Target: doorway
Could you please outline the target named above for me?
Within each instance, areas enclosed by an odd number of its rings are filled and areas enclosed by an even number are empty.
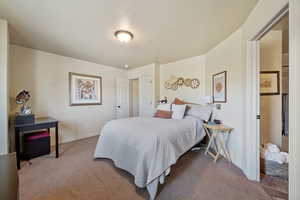
[[[129,117],[135,117],[139,116],[140,99],[139,94],[139,79],[130,79],[129,82]]]
[[[258,69],[259,73],[257,78],[259,87],[259,106],[260,120],[259,124],[260,142],[260,176],[261,184],[273,198],[288,199],[288,141],[289,129],[288,125],[289,105],[289,25],[289,17],[287,13],[281,17],[278,22],[271,27],[258,41],[259,47],[259,58]]]

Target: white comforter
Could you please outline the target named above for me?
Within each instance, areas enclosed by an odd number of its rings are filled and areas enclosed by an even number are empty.
[[[170,166],[176,163],[178,158],[192,147],[204,137],[204,133],[201,120],[190,117],[180,120],[165,119],[157,118],[139,118],[132,118],[113,120],[107,123],[102,130],[98,141],[94,155],[95,158],[108,158],[114,161],[114,164],[118,167],[127,171],[133,175],[135,179],[135,183],[138,187],[145,188],[146,186],[152,200],[155,198],[157,191],[158,183],[164,183],[164,178],[170,171]]]

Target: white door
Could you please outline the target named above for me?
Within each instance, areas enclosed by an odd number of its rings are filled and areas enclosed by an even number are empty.
[[[117,119],[130,117],[129,116],[129,80],[125,78],[117,78],[116,81],[116,115]]]
[[[140,78],[140,88],[139,86],[140,92],[140,107],[139,112],[140,116],[146,117],[153,116],[154,106],[153,98],[154,100],[153,87],[153,82],[152,77],[148,76],[144,76]]]

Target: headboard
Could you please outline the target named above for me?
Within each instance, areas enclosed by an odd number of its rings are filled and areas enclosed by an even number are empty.
[[[198,96],[184,97],[177,97],[179,98],[186,102],[194,103],[195,104],[206,105],[212,103],[212,99],[211,96],[207,96],[197,95]]]

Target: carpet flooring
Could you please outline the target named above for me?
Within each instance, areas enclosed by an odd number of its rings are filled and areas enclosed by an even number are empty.
[[[98,137],[94,137],[86,139],[62,145],[61,146],[61,156],[57,159],[54,158],[54,153],[48,156],[41,157],[31,160],[32,165],[27,162],[22,162],[22,167],[19,172],[20,184],[20,199],[23,200],[137,200],[150,199],[146,190],[137,188],[133,183],[133,177],[125,171],[114,167],[112,161],[103,159],[99,160],[93,160],[93,154]],[[177,164],[172,167],[171,174],[166,180],[165,184],[160,186],[157,200],[259,200],[272,200],[259,183],[254,182],[247,180],[240,169],[223,159],[215,163],[201,151],[195,151],[186,154],[180,158]]]

